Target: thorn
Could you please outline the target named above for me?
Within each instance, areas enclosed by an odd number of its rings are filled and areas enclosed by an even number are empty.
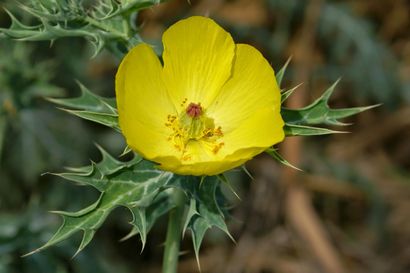
[[[201,176],[201,178],[199,186],[201,188],[202,185],[206,178],[206,176]]]
[[[265,152],[269,154],[272,158],[278,161],[286,166],[287,166],[296,170],[303,172],[304,171],[295,166],[290,163],[285,159],[273,148],[270,148],[265,151]]]
[[[133,150],[131,149],[127,144],[123,151],[119,156],[119,157],[123,157],[124,156]]]
[[[72,255],[71,260],[73,260],[81,251],[80,247],[79,247],[76,252]]]
[[[201,267],[199,259],[199,252],[198,254],[199,250],[197,252],[195,249],[195,256],[198,269],[199,272],[201,273],[202,271],[201,272]]]
[[[226,185],[237,198],[239,201],[243,201],[242,200],[239,195],[238,195],[228,179],[222,174],[221,174],[217,176],[220,181]]]
[[[37,253],[42,250],[42,246],[41,248],[36,249],[28,253],[22,255],[19,257],[24,258],[30,256],[36,253]]]
[[[244,174],[248,175],[248,176],[253,182],[255,179],[252,175],[248,170],[245,165],[242,165],[242,170],[246,173]]]
[[[335,88],[341,80],[341,78],[338,78],[323,94],[319,99],[319,100],[323,100],[322,99],[326,101],[327,102],[333,93]]]

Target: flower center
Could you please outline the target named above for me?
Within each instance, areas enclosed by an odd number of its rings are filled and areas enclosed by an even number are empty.
[[[224,144],[220,139],[223,135],[221,127],[216,127],[213,119],[206,115],[206,111],[202,108],[201,103],[195,103],[191,102],[178,116],[174,115],[168,115],[165,125],[172,130],[168,139],[173,145],[175,149],[181,152],[182,160],[188,160],[192,157],[189,153],[187,146],[190,142],[197,141],[204,142],[206,146],[210,147],[213,153],[217,154]],[[180,106],[183,107],[186,105],[187,99],[184,99]]]
[[[202,113],[202,108],[200,104],[201,103],[196,104],[194,103],[190,103],[186,109],[186,112],[190,117],[195,118],[199,117]]]

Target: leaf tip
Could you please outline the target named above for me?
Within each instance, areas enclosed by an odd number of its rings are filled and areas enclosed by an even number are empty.
[[[28,253],[24,254],[19,257],[24,258],[25,258],[32,255],[37,253],[41,251],[42,249],[42,247],[38,248]]]

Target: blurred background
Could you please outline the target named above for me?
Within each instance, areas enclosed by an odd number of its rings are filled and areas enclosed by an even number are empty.
[[[345,129],[351,133],[300,139],[296,137],[287,139],[279,147],[279,151],[293,164],[305,170],[301,173],[282,166],[263,154],[246,164],[255,181],[237,171],[230,174],[241,201],[232,196],[231,218],[227,220],[236,244],[219,231],[208,232],[200,254],[202,272],[221,273],[255,273],[378,272],[401,273],[410,272],[410,2],[406,0],[312,1],[282,0],[172,0],[140,13],[137,18],[143,39],[161,49],[161,34],[168,26],[180,19],[192,15],[210,16],[230,32],[236,42],[251,44],[259,49],[277,71],[291,58],[282,88],[288,88],[303,83],[287,103],[287,107],[302,107],[316,98],[336,80],[342,78],[331,100],[332,107],[346,107],[383,104],[346,121],[353,124]],[[114,77],[118,62],[109,52],[103,52],[93,59],[91,46],[81,38],[59,39],[51,45],[47,42],[28,43],[0,40],[0,273],[109,272],[160,272],[165,231],[166,217],[150,232],[144,252],[140,255],[141,242],[136,237],[124,242],[117,241],[129,231],[127,211],[120,209],[108,219],[91,244],[75,258],[71,258],[81,237],[68,240],[55,247],[25,258],[20,257],[47,241],[60,224],[60,219],[47,210],[79,210],[96,199],[97,193],[89,188],[76,186],[44,173],[62,171],[64,166],[80,166],[100,159],[94,143],[99,143],[113,154],[120,155],[124,146],[123,138],[114,131],[66,114],[43,98],[53,96],[75,96],[79,94],[78,80],[100,95],[114,97]],[[189,236],[183,241],[180,273],[198,272]],[[21,17],[26,16],[13,1],[2,0],[0,7],[6,6]],[[8,27],[11,21],[4,10],[0,8],[0,27]]]

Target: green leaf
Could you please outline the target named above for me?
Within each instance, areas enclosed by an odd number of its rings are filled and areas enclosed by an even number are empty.
[[[271,156],[273,158],[282,164],[289,167],[299,171],[303,171],[302,170],[296,167],[290,163],[279,154],[276,149],[272,148],[270,148],[265,151],[265,152]]]
[[[126,162],[120,162],[114,159],[100,147],[103,157],[102,161],[98,163],[94,163],[86,168],[76,168],[74,172],[68,173],[56,174],[62,177],[81,184],[92,186],[101,192],[100,198],[95,202],[86,208],[76,212],[66,212],[56,211],[55,213],[60,214],[63,218],[63,224],[49,241],[41,247],[27,254],[29,255],[54,245],[68,238],[79,231],[83,231],[83,238],[76,254],[89,244],[96,231],[103,223],[112,210],[119,206],[127,207],[133,216],[131,224],[139,233],[143,244],[146,242],[146,235],[156,218],[168,211],[173,206],[163,200],[166,196],[158,194],[166,188],[168,182],[175,177],[172,173],[157,170],[154,164],[137,157],[130,161]]]
[[[60,109],[77,116],[81,118],[101,124],[109,127],[114,129],[119,132],[120,132],[120,128],[118,124],[118,115],[114,114],[98,113],[99,112],[82,111],[76,110]]]
[[[53,211],[63,217],[63,223],[57,231],[47,243],[26,255],[32,254],[54,245],[70,237],[77,232],[83,233],[81,242],[75,254],[76,255],[90,243],[96,232],[114,209],[120,206],[128,208],[132,217],[130,223],[132,228],[129,234],[121,240],[125,240],[139,233],[144,248],[148,233],[158,218],[171,210],[176,205],[172,199],[172,188],[179,188],[186,194],[189,207],[185,222],[184,229],[191,229],[195,254],[198,260],[200,246],[207,230],[213,227],[219,228],[232,238],[225,223],[224,214],[220,206],[222,202],[220,188],[221,183],[217,176],[207,177],[180,176],[157,169],[155,164],[147,161],[138,156],[129,161],[123,162],[117,160],[103,149],[98,146],[103,158],[97,163],[92,162],[89,166],[74,168],[68,168],[69,172],[55,175],[83,185],[92,186],[101,192],[99,199],[84,209],[75,212]]]
[[[137,28],[130,25],[132,21],[130,18],[132,12],[155,5],[160,1],[152,0],[143,0],[121,1],[105,0],[97,1],[91,8],[82,1],[61,1],[57,0],[47,1],[29,0],[21,3],[19,6],[23,11],[36,19],[41,24],[33,25],[26,25],[19,21],[14,15],[7,11],[11,19],[12,23],[9,28],[0,28],[0,33],[12,39],[24,41],[53,41],[60,38],[67,37],[83,37],[90,41],[94,48],[93,56],[95,56],[105,47],[112,49],[117,48],[120,44],[123,48],[130,47],[135,40]],[[132,26],[134,31],[129,31]]]
[[[194,250],[199,267],[199,251],[206,231],[214,226],[221,230],[233,240],[232,236],[231,236],[225,223],[224,215],[217,201],[216,196],[217,189],[219,188],[220,184],[219,178],[215,176],[211,177],[206,177],[202,184],[198,178],[194,181],[191,179],[190,183],[192,184],[188,191],[188,195],[190,196],[190,209],[188,213],[188,218],[189,222],[187,228],[191,230]],[[187,189],[183,187],[183,189]]]
[[[10,38],[21,41],[42,41],[47,40],[52,41],[58,38],[65,37],[85,37],[96,41],[101,38],[95,34],[94,35],[91,31],[87,31],[87,25],[82,25],[81,28],[76,29],[66,28],[64,24],[60,23],[56,18],[52,25],[44,18],[39,15],[37,16],[42,24],[32,26],[26,25],[21,22],[10,12],[6,10],[12,21],[11,25],[8,29],[0,28],[0,31]],[[23,5],[25,11],[30,11],[34,10]],[[36,15],[33,11],[31,15]]]
[[[142,246],[141,252],[142,252],[145,246],[146,242],[148,228],[147,227],[146,213],[145,208],[132,207],[131,210],[130,208],[133,217],[130,223],[133,225],[133,229],[140,235]]]
[[[115,99],[101,97],[93,93],[87,88],[79,82],[78,82],[81,92],[81,96],[74,98],[47,98],[47,100],[64,107],[92,112],[117,114]]]
[[[198,213],[196,209],[196,202],[194,198],[191,198],[189,204],[188,209],[185,220],[182,233],[184,237],[187,228],[192,219],[194,215],[198,215]]]
[[[303,108],[297,109],[290,109],[283,107],[281,111],[282,116],[284,119],[286,124],[307,126],[305,125],[315,125],[319,124],[330,125],[349,125],[340,121],[341,119],[352,116],[361,112],[368,110],[379,105],[377,105],[362,107],[335,109],[330,108],[328,104],[329,99],[333,92],[336,86],[339,81],[336,81],[333,85],[324,92],[323,95],[311,104]]]
[[[120,132],[118,121],[118,114],[117,114],[115,98],[106,98],[96,95],[80,83],[79,84],[81,91],[81,96],[74,98],[48,98],[48,100],[59,105],[63,106],[68,108],[60,108],[60,109],[84,119],[98,123],[107,126],[116,130]]]
[[[298,125],[289,124],[285,124],[284,129],[286,137],[287,136],[306,136],[325,135],[339,133],[345,133],[347,132],[341,131],[337,131],[325,128],[308,126]]]
[[[97,6],[93,13],[94,17],[98,18],[100,20],[104,20],[109,19],[113,17],[127,13],[134,12],[142,9],[147,8],[160,3],[165,0],[129,0],[127,1],[123,1],[119,2],[115,1],[104,1],[101,5]]]
[[[131,161],[127,162],[122,162],[117,160],[113,157],[99,145],[96,146],[99,150],[102,156],[102,160],[98,163],[96,163],[96,165],[97,169],[101,172],[102,176],[107,176],[113,174],[118,171],[124,168],[132,166],[134,164],[138,163],[143,160],[141,159],[143,158],[136,154],[134,154],[134,158]]]
[[[85,211],[84,215],[77,215],[73,216],[62,213],[61,214],[63,218],[63,224],[54,235],[46,244],[39,248],[25,255],[25,256],[33,254],[44,249],[48,247],[56,244],[66,239],[75,233],[79,231],[83,231],[83,238],[81,243],[76,253],[76,254],[82,249],[91,241],[90,236],[95,230],[99,228],[109,214],[111,210],[107,210],[107,203],[106,198],[102,203],[102,195],[101,198],[91,206],[96,208],[90,212]]]
[[[162,191],[164,192],[159,193],[153,201],[147,208],[143,208],[144,212],[145,212],[145,216],[140,217],[132,219],[133,226],[130,232],[124,237],[119,241],[124,241],[136,235],[140,234],[143,245],[142,250],[144,247],[144,242],[146,242],[146,236],[149,231],[153,226],[157,219],[168,212],[174,207],[174,203],[170,201],[170,196],[167,191]],[[141,235],[141,227],[145,227],[145,230],[142,230],[143,235]],[[135,221],[142,221],[138,223]],[[141,222],[145,220],[145,223]]]

